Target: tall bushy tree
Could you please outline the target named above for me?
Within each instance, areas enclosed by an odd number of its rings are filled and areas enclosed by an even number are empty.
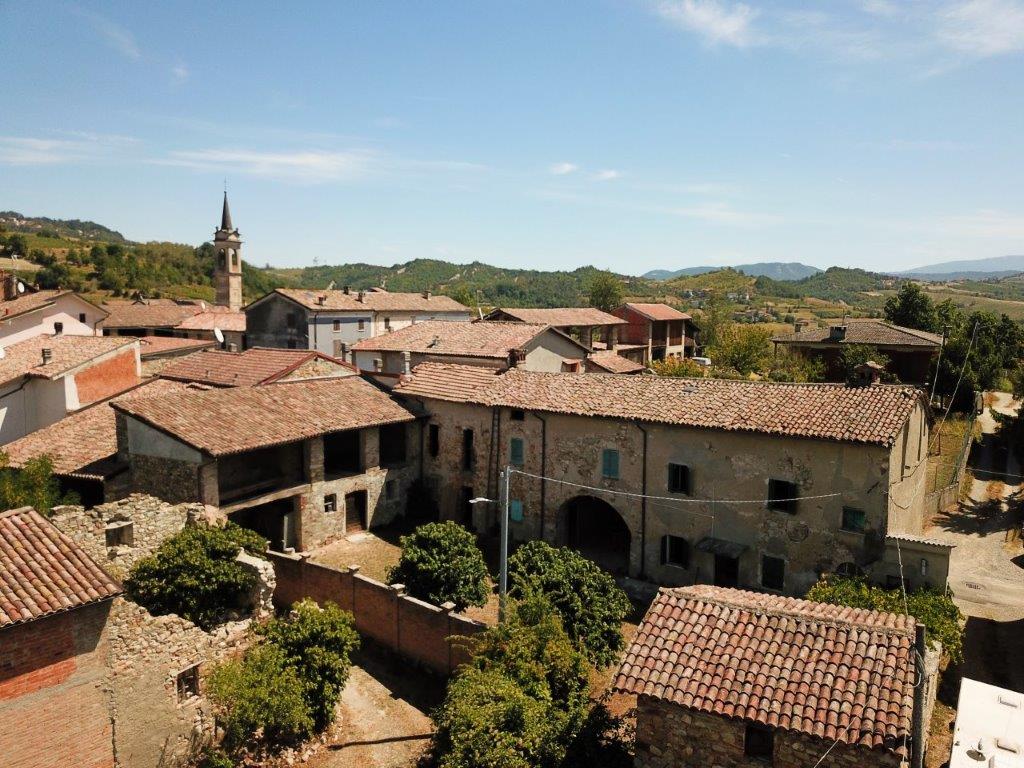
[[[716,338],[706,351],[716,368],[730,369],[744,376],[765,370],[769,364],[771,332],[767,329],[756,325],[743,325],[735,323],[729,323],[718,329]]]
[[[573,549],[565,547],[556,548],[538,539],[522,545],[509,560],[510,595],[523,598],[538,594],[547,599],[558,614],[567,632],[595,665],[604,666],[613,662],[623,647],[621,624],[631,607],[627,596],[608,573]]]
[[[0,449],[0,511],[26,506],[31,506],[43,515],[48,515],[53,507],[59,504],[73,504],[78,502],[78,496],[72,493],[62,493],[57,479],[54,475],[52,460],[48,455],[41,455],[28,460],[19,468],[10,468],[8,455]]]
[[[623,298],[623,289],[621,281],[614,275],[608,272],[599,272],[591,280],[588,286],[588,292],[590,306],[609,312],[621,305]]]
[[[864,344],[850,344],[843,347],[841,355],[841,362],[844,376],[846,381],[852,383],[857,378],[857,368],[865,363],[872,361],[883,367],[889,365],[890,359],[874,345]],[[895,378],[890,377],[887,373],[887,378]]]
[[[451,601],[460,612],[470,605],[483,606],[489,594],[486,563],[472,532],[452,521],[425,524],[400,540],[402,551],[400,562],[389,571],[388,580],[393,583],[402,583],[410,595],[438,605]]]
[[[906,282],[897,293],[886,300],[884,311],[886,320],[897,325],[932,332],[940,330],[934,304],[931,299],[917,283]]]

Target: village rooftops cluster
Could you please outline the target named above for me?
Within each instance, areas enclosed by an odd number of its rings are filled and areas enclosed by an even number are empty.
[[[252,348],[241,352],[218,350],[210,350],[186,356],[171,362],[161,370],[160,376],[164,378],[196,382],[222,387],[255,386],[272,382],[284,377],[309,361],[321,360],[344,372],[344,375],[357,375],[352,366],[312,350],[298,350],[259,348]]]
[[[622,325],[628,324],[628,321],[596,308],[588,307],[564,307],[560,308],[499,308],[492,311],[485,319],[501,320],[506,319],[519,322],[546,325],[559,328]]]
[[[277,288],[274,292],[291,300],[311,310],[338,311],[401,311],[428,312],[432,311],[445,312],[469,312],[468,308],[448,296],[432,294],[428,291],[420,293],[393,293],[379,288],[362,291],[345,289],[316,291],[300,289]]]
[[[384,351],[499,359],[507,359],[510,351],[524,348],[538,336],[549,330],[555,333],[561,333],[545,324],[487,321],[483,322],[431,321],[408,326],[387,334],[362,340],[352,346],[353,351]]]
[[[911,727],[915,670],[913,617],[704,585],[660,590],[631,643],[614,681],[615,689],[630,694],[648,696],[694,710],[803,733],[826,740],[902,752]]]
[[[797,437],[892,446],[915,406],[922,402],[923,394],[913,387],[896,385],[799,384],[729,380],[600,374],[542,373],[513,368],[500,375],[484,378],[473,367],[425,362],[415,368],[412,375],[394,389],[399,394],[492,406],[594,417],[601,417],[730,431],[756,432]],[[481,383],[470,387],[467,382]]]
[[[74,542],[31,507],[0,512],[0,628],[31,621],[92,603],[113,598],[122,592],[121,586],[108,575]]]
[[[881,320],[865,319],[847,320],[844,324],[834,324],[826,328],[806,328],[794,333],[776,336],[772,340],[777,343],[836,343],[849,345],[862,344],[877,346],[914,346],[928,348],[942,346],[942,336],[924,331],[895,325]]]
[[[129,337],[107,337],[42,334],[3,348],[3,356],[0,360],[0,385],[24,376],[51,379],[67,374],[103,355],[138,343],[137,339]]]
[[[194,392],[184,392],[158,397],[115,402],[114,408],[211,456],[222,456],[311,438],[332,432],[413,421],[415,416],[374,385],[357,377],[282,382],[260,387],[242,387]]]

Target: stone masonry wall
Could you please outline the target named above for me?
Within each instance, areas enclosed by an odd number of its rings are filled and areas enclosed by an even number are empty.
[[[744,755],[745,722],[694,711],[642,695],[638,699],[635,768],[764,768],[766,761]],[[805,768],[816,765],[833,742],[782,729],[775,731],[773,759],[771,765],[775,768]],[[886,750],[875,750],[837,743],[820,764],[821,768],[900,768],[900,757]]]
[[[200,497],[199,482],[199,467],[193,463],[165,458],[149,456],[142,454],[132,454],[130,468],[130,487],[136,492],[153,495],[173,503],[190,501]]]

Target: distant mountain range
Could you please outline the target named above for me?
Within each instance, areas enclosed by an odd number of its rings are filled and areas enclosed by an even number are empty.
[[[780,262],[763,262],[749,264],[735,265],[730,268],[753,277],[765,276],[775,280],[799,280],[823,272],[815,267],[795,262],[786,263]],[[698,275],[718,271],[725,268],[718,266],[698,266],[674,270],[652,270],[642,275],[643,278],[654,280],[669,280],[677,277]]]
[[[1006,256],[969,260],[952,261],[922,266],[909,270],[892,274],[926,280],[983,279],[999,278],[1024,272],[1024,255],[1010,255]]]

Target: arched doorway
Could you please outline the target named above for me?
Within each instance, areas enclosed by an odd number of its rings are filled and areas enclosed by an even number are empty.
[[[612,573],[626,575],[628,571],[631,533],[622,517],[612,505],[598,498],[590,496],[577,496],[564,503],[559,512],[559,542],[578,550],[586,557]]]

